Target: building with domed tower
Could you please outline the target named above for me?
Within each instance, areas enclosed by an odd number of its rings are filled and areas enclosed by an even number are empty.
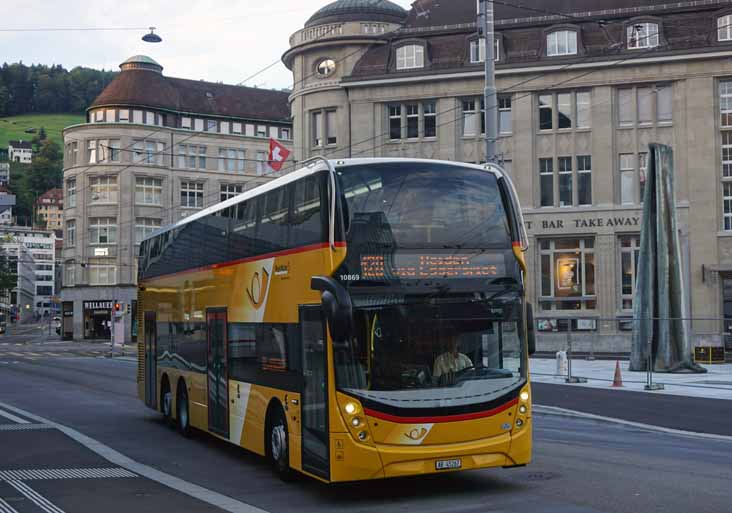
[[[499,127],[498,147],[505,167],[514,175],[532,243],[526,257],[532,273],[527,293],[534,304],[543,350],[566,349],[567,331],[573,330],[574,350],[628,351],[638,262],[640,221],[649,143],[660,142],[674,147],[678,213],[689,302],[693,344],[732,347],[732,163],[732,0],[685,1],[651,0],[549,0],[520,6],[495,2],[495,48]],[[483,105],[485,40],[478,32],[475,0],[415,0],[408,11],[387,0],[336,0],[319,9],[291,39],[282,61],[292,71],[295,85],[291,97],[297,160],[320,154],[332,157],[422,157],[478,163],[485,161],[484,110]]]
[[[62,253],[64,337],[78,339],[109,338],[112,304],[118,302],[132,310],[124,318],[127,341],[134,336],[137,262],[140,241],[157,229],[262,183],[294,167],[294,162],[287,162],[280,173],[274,173],[267,162],[271,137],[292,149],[292,125],[287,92],[170,77],[163,74],[163,67],[150,57],[137,55],[120,64],[121,71],[88,108],[86,122],[64,129],[64,244]]]

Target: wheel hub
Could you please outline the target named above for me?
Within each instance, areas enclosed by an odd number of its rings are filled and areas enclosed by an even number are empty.
[[[188,425],[188,421],[187,414],[188,416],[187,408],[187,404],[185,401],[181,403],[180,410],[180,418],[181,424],[184,428]]]
[[[285,455],[287,448],[286,432],[283,424],[279,424],[273,427],[272,432],[271,448],[273,457],[275,460],[279,460]]]
[[[163,397],[163,411],[166,416],[170,416],[171,412],[172,398],[172,393],[170,392],[166,392]]]

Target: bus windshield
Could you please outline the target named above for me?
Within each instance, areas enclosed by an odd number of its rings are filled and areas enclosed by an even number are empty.
[[[417,408],[452,407],[487,402],[513,388],[527,376],[523,352],[522,304],[518,292],[510,290],[478,294],[481,298],[454,298],[394,297],[355,297],[353,335],[350,340],[336,343],[335,351],[337,387],[345,392],[394,407]]]
[[[491,172],[462,166],[427,162],[397,163],[390,162],[344,167],[338,172],[350,217],[349,243],[387,246],[393,248],[435,248],[448,249],[479,248],[484,249],[511,248],[508,220],[497,184],[497,178]]]

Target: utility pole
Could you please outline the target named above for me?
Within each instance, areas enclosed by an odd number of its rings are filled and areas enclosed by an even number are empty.
[[[494,6],[492,0],[479,0],[479,10],[478,17],[479,37],[483,36],[485,43],[485,83],[484,98],[485,120],[486,154],[486,161],[490,163],[499,163],[499,158],[497,145],[498,135],[498,114],[497,93],[495,83],[494,24]]]

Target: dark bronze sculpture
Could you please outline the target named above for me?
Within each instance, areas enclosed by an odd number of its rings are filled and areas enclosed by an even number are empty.
[[[634,326],[631,352],[630,369],[634,371],[647,371],[650,363],[654,372],[707,372],[704,368],[694,363],[689,338],[690,321],[687,317],[688,292],[683,279],[681,253],[676,214],[673,153],[670,147],[658,144],[651,144],[645,185],[638,274],[634,307]]]

